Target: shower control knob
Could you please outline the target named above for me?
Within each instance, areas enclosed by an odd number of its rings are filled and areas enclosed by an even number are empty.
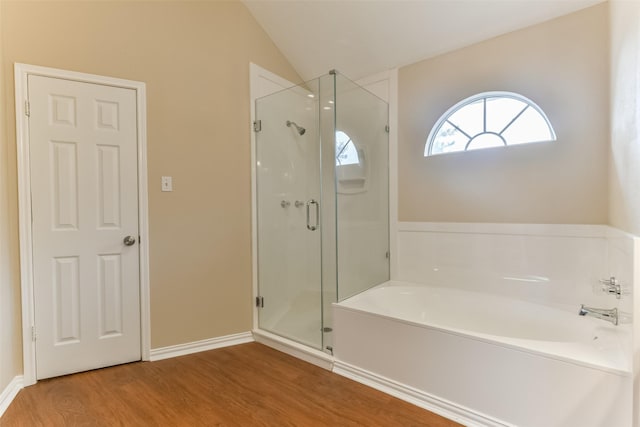
[[[282,208],[286,208],[290,206],[290,202],[285,200],[282,200],[280,204]]]
[[[296,208],[298,208],[304,206],[305,203],[303,201],[297,200],[296,200],[294,204]]]

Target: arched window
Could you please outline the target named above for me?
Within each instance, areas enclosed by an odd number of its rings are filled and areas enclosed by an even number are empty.
[[[452,107],[440,118],[431,131],[425,145],[424,156],[455,152],[536,142],[551,141],[556,140],[556,135],[546,115],[534,102],[519,94],[508,92],[485,92],[470,97],[458,103]]]
[[[336,133],[336,165],[341,166],[354,164],[358,164],[360,161],[359,157],[358,152],[351,138],[344,132],[337,130]]]

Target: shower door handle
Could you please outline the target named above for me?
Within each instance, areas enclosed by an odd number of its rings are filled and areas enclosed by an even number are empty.
[[[318,228],[319,220],[319,206],[318,202],[313,199],[312,199],[306,203],[306,220],[307,224],[306,225],[308,230],[313,231],[314,231]],[[312,204],[315,205],[315,225],[311,225],[310,220],[310,207]]]

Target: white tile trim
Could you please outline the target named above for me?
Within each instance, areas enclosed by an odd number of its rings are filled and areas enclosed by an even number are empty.
[[[398,398],[469,427],[513,427],[512,425],[448,401],[429,394],[419,390],[341,361],[335,359],[333,372],[340,375]]]
[[[187,343],[159,348],[150,350],[150,359],[152,362],[209,350],[253,342],[254,338],[251,332],[244,332],[242,333],[234,334]]]
[[[24,386],[23,381],[23,376],[17,376],[13,378],[13,379],[0,394],[0,417],[2,416],[18,393]]]
[[[449,233],[482,234],[523,235],[558,237],[591,237],[602,238],[610,236],[612,233],[616,235],[615,229],[605,225],[557,224],[529,224],[507,223],[461,223],[439,222],[399,222],[398,227],[398,232],[426,232]]]

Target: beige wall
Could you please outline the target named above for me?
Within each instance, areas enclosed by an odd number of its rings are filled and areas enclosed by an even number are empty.
[[[611,107],[610,111],[611,121],[610,206],[610,221],[613,226],[640,236],[640,80],[640,3],[631,1],[612,1],[611,6]]]
[[[298,81],[299,77],[242,4],[236,1],[182,2],[6,2],[2,1],[2,39],[5,43],[1,71],[8,105],[13,103],[13,63],[18,62],[141,81],[147,83],[150,232],[151,321],[152,349],[251,330],[251,242],[249,62],[254,62],[292,81]],[[7,132],[0,147],[7,155],[7,172],[11,239],[10,252],[17,254],[17,194],[15,128],[14,110],[11,105],[6,114]],[[174,192],[160,193],[160,178],[163,174],[173,176]],[[16,331],[19,335],[19,302],[14,300]],[[19,292],[18,277],[11,277],[12,292]],[[19,262],[15,254],[9,259],[15,269]],[[7,205],[2,203],[3,222]]]
[[[554,20],[508,34],[459,50],[401,68],[399,74],[399,220],[406,221],[553,223],[608,223],[608,169],[607,160],[609,129],[608,5],[604,3]],[[557,142],[515,146],[504,149],[484,150],[423,158],[425,141],[433,125],[447,109],[461,100],[477,93],[492,90],[514,91],[532,99],[548,114],[558,136]]]
[[[611,67],[611,140],[610,163],[610,221],[613,226],[639,236],[640,232],[640,2],[615,0],[610,3],[611,51],[610,63]],[[636,326],[634,330],[633,366],[634,376],[634,425],[640,425],[640,329]],[[640,257],[638,253],[640,246],[636,241],[636,265],[634,301],[633,313],[640,313],[640,294],[637,290],[640,285]]]
[[[16,242],[11,232],[11,224],[15,222],[15,209],[10,207],[9,200],[10,187],[9,180],[9,170],[11,163],[8,156],[8,147],[6,143],[7,129],[4,113],[9,105],[9,100],[5,98],[5,87],[0,81],[0,394],[14,377],[22,373],[19,308],[19,293],[16,285],[17,279],[17,264],[16,251],[12,250],[13,246]],[[0,37],[0,58],[2,58],[4,37]],[[0,36],[2,33],[2,20],[3,12],[0,6]]]

